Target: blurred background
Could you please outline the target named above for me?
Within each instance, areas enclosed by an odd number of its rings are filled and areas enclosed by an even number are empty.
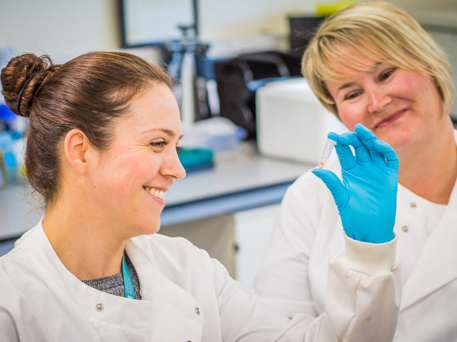
[[[328,131],[344,132],[343,125],[321,106],[300,74],[300,60],[309,39],[325,17],[349,5],[355,1],[281,0],[59,0],[0,0],[0,68],[4,67],[12,57],[22,53],[47,54],[56,63],[63,63],[86,52],[98,50],[120,50],[136,54],[166,69],[176,82],[175,95],[180,105],[184,136],[180,158],[188,173],[187,177],[167,192],[166,207],[163,213],[161,234],[184,236],[222,262],[244,287],[250,289],[263,254],[283,195],[289,185],[300,175],[318,164]],[[38,222],[43,213],[43,205],[24,180],[23,154],[26,138],[27,120],[16,116],[8,110],[0,94],[0,256],[9,251],[18,237]],[[391,0],[416,18],[446,52],[453,66],[457,68],[457,0]],[[453,106],[451,118],[457,121],[457,105]]]

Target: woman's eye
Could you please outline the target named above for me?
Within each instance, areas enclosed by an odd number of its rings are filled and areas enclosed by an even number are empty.
[[[159,149],[163,149],[167,144],[167,142],[165,141],[160,141],[158,142],[151,142],[150,145],[155,148]]]
[[[382,73],[381,72],[380,79],[381,81],[386,79],[391,76],[396,69],[390,69],[386,71]]]
[[[183,149],[184,148],[180,146],[176,146],[176,149],[178,153],[182,151]]]
[[[355,92],[352,92],[346,95],[344,99],[347,100],[349,100],[355,98],[361,94],[361,92],[359,91]]]

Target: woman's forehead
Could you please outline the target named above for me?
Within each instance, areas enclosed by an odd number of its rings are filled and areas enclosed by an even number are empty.
[[[338,81],[352,79],[356,77],[362,72],[374,72],[382,63],[389,62],[385,55],[374,53],[374,48],[369,48],[370,53],[351,46],[340,46],[331,53],[327,54],[324,64],[322,73],[323,78],[327,80]]]
[[[170,89],[162,84],[149,89],[131,100],[129,107],[128,113],[120,119],[117,125],[117,131],[127,130],[139,134],[145,131],[151,131],[162,129],[175,132],[179,136],[181,132],[179,109],[174,95]]]

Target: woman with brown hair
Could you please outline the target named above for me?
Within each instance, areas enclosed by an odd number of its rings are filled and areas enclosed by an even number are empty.
[[[442,50],[414,19],[398,7],[383,1],[367,1],[350,6],[328,18],[319,29],[309,45],[303,58],[303,72],[321,103],[344,123],[349,131],[353,131],[356,124],[361,123],[394,148],[400,160],[396,219],[394,231],[398,238],[397,252],[401,262],[403,287],[401,308],[395,341],[454,341],[457,334],[457,254],[455,244],[457,237],[457,160],[456,135],[449,115],[454,98],[454,82],[451,68]],[[256,281],[256,289],[266,304],[288,315],[298,312],[307,313],[316,317],[324,312],[325,291],[329,278],[326,264],[334,252],[342,248],[344,241],[340,233],[342,222],[332,196],[323,183],[310,172],[300,177],[288,190],[283,200],[264,262]],[[340,176],[342,165],[337,162],[328,165],[329,170]],[[369,210],[370,202],[367,198],[360,210]]]
[[[27,54],[12,59],[1,75],[4,96],[8,105],[15,113],[29,118],[26,161],[27,175],[31,185],[45,200],[45,215],[39,223],[18,240],[13,250],[0,259],[0,341],[203,341],[340,341],[344,338],[354,341],[368,340],[391,341],[395,328],[400,295],[398,290],[399,270],[395,261],[395,239],[379,246],[348,239],[345,253],[338,255],[329,265],[335,280],[329,288],[328,312],[316,319],[301,313],[290,319],[261,306],[255,296],[242,290],[238,282],[230,278],[222,265],[182,238],[170,238],[158,234],[165,194],[175,181],[186,176],[178,158],[177,145],[182,135],[178,107],[172,91],[170,79],[161,69],[127,53],[94,52],[76,58],[62,65],[53,65],[49,59]],[[386,187],[395,197],[397,169],[383,161],[379,165],[383,176],[392,176]],[[377,148],[395,161],[397,156],[388,145],[378,142]],[[383,214],[395,218],[395,209]],[[386,225],[383,229],[392,235],[392,226]]]

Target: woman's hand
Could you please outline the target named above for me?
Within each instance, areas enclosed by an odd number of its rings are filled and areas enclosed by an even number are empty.
[[[317,169],[311,171],[325,183],[331,192],[338,208],[346,235],[356,240],[374,243],[383,243],[394,239],[393,229],[395,221],[399,158],[391,146],[380,140],[369,130],[359,123],[355,127],[356,133],[344,133],[340,135],[331,132],[328,137],[337,142],[336,149],[342,169],[343,184],[332,171]],[[356,155],[354,156],[349,146],[353,147]]]

